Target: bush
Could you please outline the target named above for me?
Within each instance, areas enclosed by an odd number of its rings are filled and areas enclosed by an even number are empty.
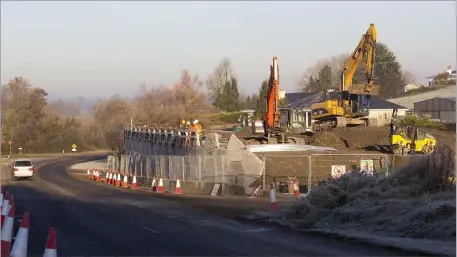
[[[398,171],[389,177],[381,177],[365,176],[357,172],[345,174],[341,178],[325,182],[312,190],[308,196],[277,215],[271,217],[271,221],[289,225],[293,227],[336,230],[341,229],[359,229],[366,233],[378,233],[391,236],[402,237],[436,239],[448,241],[455,241],[455,212],[456,208],[455,199],[455,184],[450,177],[455,165],[455,152],[448,147],[436,148],[434,153],[429,156],[423,156],[422,161],[415,162],[415,164]]]
[[[438,121],[431,120],[429,115],[424,115],[420,116],[415,114],[409,114],[404,117],[401,122],[401,125],[406,126],[413,126],[425,128],[433,128],[441,130],[450,131],[455,131],[456,127],[455,123],[442,123]]]
[[[245,115],[245,113],[241,112],[222,112],[218,113],[205,115],[202,117],[200,122],[203,126],[207,127],[212,125],[231,124],[235,124],[240,123],[238,120],[240,116]]]

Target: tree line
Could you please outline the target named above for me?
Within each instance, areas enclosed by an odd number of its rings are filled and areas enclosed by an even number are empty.
[[[116,96],[97,102],[89,117],[72,116],[65,117],[46,100],[47,93],[44,89],[32,85],[26,78],[16,77],[10,80],[7,85],[1,86],[2,153],[7,153],[9,149],[8,141],[12,141],[14,152],[21,146],[24,153],[53,152],[71,151],[71,145],[76,144],[79,150],[112,149],[120,152],[123,148],[123,127],[132,121],[136,124],[160,127],[174,127],[183,119],[190,120],[197,119],[204,114],[220,112],[234,112],[244,109],[253,109],[257,118],[263,118],[266,110],[266,99],[269,83],[268,79],[264,79],[259,85],[258,93],[247,95],[240,94],[237,77],[229,59],[225,57],[208,76],[205,83],[196,75],[191,74],[188,70],[183,70],[177,82],[172,86],[157,88],[152,88],[142,85],[136,97],[131,100]],[[383,43],[378,43],[375,61],[375,84],[381,85],[380,96],[386,98],[395,97],[402,93],[402,89],[405,84],[415,82],[412,74],[403,70],[394,53]],[[341,71],[349,54],[341,54],[319,62],[305,71],[299,87],[303,92],[324,92],[330,89],[339,89]],[[364,83],[364,65],[360,65],[354,77],[353,83]],[[282,99],[279,106],[287,106],[287,99]],[[55,106],[63,106],[62,102]],[[77,114],[77,109],[71,111]],[[203,91],[205,84],[207,91]]]
[[[412,84],[417,81],[410,71],[403,70],[394,52],[383,42],[376,43],[376,52],[374,70],[375,85],[380,85],[380,91],[379,96],[382,98],[393,98],[397,97],[404,92],[404,86],[407,84]],[[340,77],[344,68],[345,62],[349,57],[350,53],[342,53],[342,54],[318,61],[314,66],[308,68],[303,74],[301,81],[298,86],[303,92],[325,92],[331,89],[338,90],[340,85]],[[353,78],[353,84],[363,84],[365,80],[365,67],[364,65],[366,56],[364,56]]]

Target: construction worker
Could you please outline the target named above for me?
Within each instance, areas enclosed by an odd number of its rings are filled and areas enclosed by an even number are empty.
[[[191,129],[194,130],[200,135],[202,134],[201,127],[201,126],[198,122],[198,120],[194,120],[193,123],[193,125]]]
[[[180,131],[181,130],[185,129],[186,121],[184,120],[182,120],[180,125],[179,126]]]

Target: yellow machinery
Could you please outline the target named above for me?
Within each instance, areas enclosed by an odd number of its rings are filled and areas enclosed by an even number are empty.
[[[344,69],[341,76],[339,95],[339,99],[333,99],[313,104],[311,107],[311,118],[315,120],[312,127],[312,131],[325,130],[329,130],[336,127],[345,127],[348,125],[367,125],[367,117],[369,113],[369,108],[368,103],[371,95],[377,95],[380,87],[373,84],[374,80],[373,76],[376,45],[376,27],[371,23],[368,30],[362,37],[358,45],[352,53],[350,57],[346,60]],[[366,70],[366,80],[364,84],[352,84],[353,77],[358,67],[364,56],[366,60],[365,68]]]
[[[437,141],[433,136],[422,130],[414,126],[407,126],[405,130],[398,128],[396,123],[397,113],[397,109],[394,109],[392,115],[390,126],[390,133],[389,138],[391,146],[391,149],[394,154],[407,155],[413,155],[419,153],[424,154],[428,154],[433,153],[436,145]]]

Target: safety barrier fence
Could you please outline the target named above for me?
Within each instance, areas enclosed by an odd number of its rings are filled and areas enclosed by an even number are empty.
[[[145,177],[145,182],[161,176],[167,180],[175,180],[179,176],[182,181],[210,182],[254,188],[260,187],[267,190],[274,180],[279,186],[279,190],[284,193],[288,191],[288,182],[293,178],[297,179],[302,193],[308,192],[320,182],[337,177],[346,172],[355,171],[366,171],[368,175],[387,174],[391,171],[391,156],[384,154],[331,154],[319,154],[303,155],[299,154],[279,155],[262,154],[257,156],[263,163],[263,171],[257,174],[249,173],[249,169],[241,167],[241,163],[230,161],[226,154],[202,155],[187,155],[183,156],[169,155],[161,155],[153,156],[136,154],[115,162],[114,157],[110,156],[107,163],[107,170],[119,171],[132,177],[135,172],[139,180]]]
[[[201,138],[197,131],[193,130],[180,130],[166,129],[146,128],[130,126],[126,126],[124,130],[124,151],[127,153],[153,154],[160,150],[170,154],[175,149],[192,150],[202,145]]]

